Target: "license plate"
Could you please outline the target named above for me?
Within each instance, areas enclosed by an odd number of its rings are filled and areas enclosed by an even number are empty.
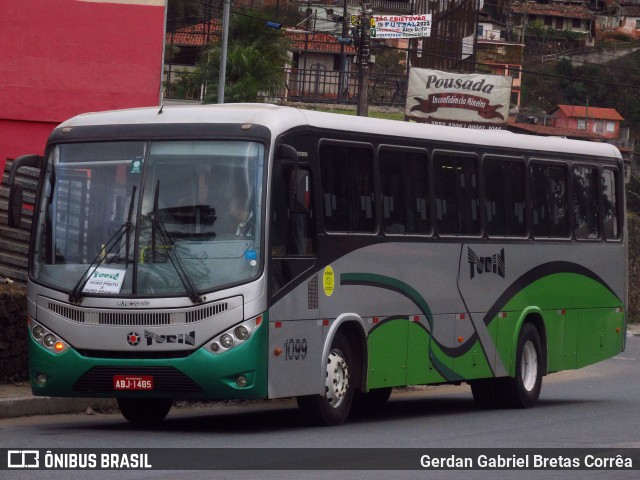
[[[153,390],[153,376],[143,376],[121,375],[115,375],[113,378],[113,388],[116,390]]]

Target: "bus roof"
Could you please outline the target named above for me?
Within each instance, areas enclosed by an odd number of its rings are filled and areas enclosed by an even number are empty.
[[[210,105],[178,105],[119,110],[81,114],[62,123],[57,128],[106,125],[179,124],[188,123],[201,124],[232,123],[264,125],[277,135],[292,128],[307,125],[313,127],[331,130],[387,135],[472,145],[490,145],[536,151],[580,154],[620,159],[621,155],[616,147],[609,144],[574,140],[558,137],[544,137],[532,135],[517,134],[504,130],[470,129],[365,117],[354,117],[350,115],[336,114],[268,104],[214,104]]]

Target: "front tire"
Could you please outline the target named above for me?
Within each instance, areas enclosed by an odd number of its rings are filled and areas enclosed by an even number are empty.
[[[536,327],[530,323],[524,323],[519,336],[516,354],[515,378],[504,378],[504,395],[503,399],[506,406],[510,408],[531,408],[537,403],[541,389],[543,369],[542,349],[540,335]]]
[[[139,425],[153,425],[161,422],[167,415],[172,406],[173,402],[171,399],[140,399],[118,398],[117,402],[120,410],[125,419],[134,424]]]
[[[353,385],[350,379],[351,371],[354,367],[354,359],[352,347],[348,339],[342,332],[338,332],[333,340],[328,358],[326,359],[325,390],[322,395],[312,395],[297,397],[297,403],[309,423],[320,426],[333,426],[343,424],[349,415],[353,398]]]

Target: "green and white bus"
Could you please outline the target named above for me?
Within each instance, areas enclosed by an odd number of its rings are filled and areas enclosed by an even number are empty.
[[[226,105],[134,109],[81,115],[62,123],[50,136],[44,156],[29,155],[15,159],[10,174],[10,225],[20,225],[24,198],[15,173],[24,166],[40,168],[39,188],[33,209],[28,288],[30,378],[34,395],[117,398],[122,413],[131,422],[156,422],[165,418],[175,400],[295,398],[311,423],[334,425],[344,422],[352,409],[381,407],[395,386],[469,383],[475,401],[482,406],[531,407],[538,401],[543,376],[560,370],[575,369],[619,354],[625,347],[626,249],[622,158],[613,145],[514,134],[506,131],[480,131],[322,113],[269,105]]]

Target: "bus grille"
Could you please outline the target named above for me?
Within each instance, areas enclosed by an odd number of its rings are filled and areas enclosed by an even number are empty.
[[[228,310],[230,305],[225,301],[198,308],[183,311],[159,312],[131,311],[106,311],[82,309],[50,301],[47,308],[52,312],[68,320],[89,325],[128,326],[152,326],[188,324],[211,318]]]
[[[203,389],[188,376],[173,367],[164,366],[152,367],[126,367],[96,366],[84,373],[75,384],[73,388],[74,392],[83,393],[93,393],[113,391],[113,376],[118,375],[153,376],[153,391],[167,393],[202,393]]]

